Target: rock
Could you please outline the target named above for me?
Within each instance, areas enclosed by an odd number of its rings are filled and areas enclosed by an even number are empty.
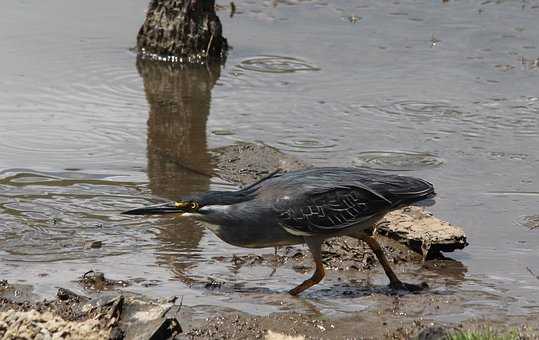
[[[450,252],[456,249],[461,249],[468,245],[463,229],[447,222],[434,217],[431,213],[420,207],[411,206],[393,211],[387,214],[376,226],[376,233],[392,238],[406,245],[411,249],[420,253],[425,257],[437,254],[441,251]]]
[[[305,340],[305,336],[301,335],[297,336],[291,336],[284,334],[283,334],[269,330],[268,331],[265,337],[265,340]]]
[[[0,280],[0,289],[4,289],[9,288],[9,284],[7,280]]]
[[[300,160],[292,156],[287,155],[274,148],[263,144],[243,143],[240,143],[210,150],[216,171],[216,175],[228,181],[243,184],[249,184],[266,176],[279,169],[285,171],[297,170],[309,167],[307,163]]]
[[[182,304],[176,306],[175,300],[157,301],[144,300],[130,297],[126,299],[123,308],[119,325],[125,332],[125,339],[171,339],[183,332],[177,317]]]
[[[151,340],[172,339],[178,334],[182,333],[182,329],[178,321],[174,318],[167,318],[162,321],[159,326],[149,338]]]
[[[107,279],[103,273],[91,270],[81,275],[83,276],[79,279],[79,283],[85,288],[99,291],[103,290],[110,289],[116,286],[125,287],[129,286],[129,282],[122,280],[115,280]]]
[[[101,327],[99,321],[92,319],[80,322],[70,321],[66,321],[59,317],[49,312],[41,313],[35,310],[25,311],[12,311],[0,312],[0,338],[5,339],[18,339],[22,340],[29,339],[77,339],[94,340],[107,339],[109,336],[109,330]]]
[[[79,295],[72,291],[68,289],[63,288],[59,288],[56,295],[59,300],[64,301],[85,302],[89,300],[89,299],[83,296]]]
[[[423,329],[416,335],[414,339],[417,340],[442,340],[447,339],[450,334],[450,330],[446,327],[440,326],[431,326]]]
[[[28,302],[22,305],[9,303],[7,299],[2,300],[2,304],[13,306],[3,309],[0,313],[0,339],[119,339],[171,339],[182,332],[177,316],[181,305],[174,305],[176,299],[158,300],[148,300],[138,297],[127,297],[123,295],[101,296],[91,300],[65,289],[58,289],[57,300],[32,303]],[[75,309],[80,312],[74,313]]]
[[[90,241],[86,243],[84,247],[86,249],[97,249],[102,247],[102,241]]]

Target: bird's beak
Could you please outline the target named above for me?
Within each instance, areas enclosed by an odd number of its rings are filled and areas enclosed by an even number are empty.
[[[166,203],[158,204],[140,208],[130,210],[122,212],[122,214],[135,215],[145,215],[158,214],[179,213],[183,213],[188,211],[186,205],[182,202],[168,202]]]

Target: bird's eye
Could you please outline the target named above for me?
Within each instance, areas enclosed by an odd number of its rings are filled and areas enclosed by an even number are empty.
[[[191,209],[196,210],[197,210],[199,206],[197,202],[191,202],[190,207]]]

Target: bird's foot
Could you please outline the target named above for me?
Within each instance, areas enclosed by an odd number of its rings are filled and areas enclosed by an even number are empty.
[[[420,285],[414,284],[406,283],[399,281],[395,282],[391,282],[389,286],[393,289],[398,290],[405,290],[411,292],[418,292],[423,290],[429,288],[428,284],[426,282],[422,282]]]

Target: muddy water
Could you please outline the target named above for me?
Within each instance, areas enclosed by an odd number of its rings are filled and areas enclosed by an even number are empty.
[[[530,272],[539,273],[539,231],[528,226],[539,214],[539,64],[539,4],[526,1],[423,2],[289,1],[236,1],[237,13],[230,19],[227,8],[220,11],[226,34],[233,48],[224,68],[173,69],[137,61],[131,50],[147,1],[31,1],[5,3],[0,18],[0,278],[33,285],[35,294],[51,297],[59,286],[82,291],[75,279],[90,269],[102,271],[111,278],[129,280],[128,291],[154,296],[184,295],[184,304],[197,307],[204,316],[212,305],[259,314],[288,310],[334,315],[373,308],[380,302],[392,303],[383,288],[384,275],[333,273],[317,288],[309,291],[306,300],[290,300],[283,292],[305,278],[305,271],[288,265],[274,270],[267,266],[237,266],[230,262],[232,255],[254,252],[226,245],[188,221],[171,218],[132,218],[119,215],[119,211],[186,193],[230,186],[211,175],[213,167],[209,149],[239,141],[261,141],[320,165],[356,165],[404,172],[431,180],[439,193],[436,205],[430,208],[439,216],[465,228],[471,246],[450,255],[456,262],[446,265],[400,267],[408,280],[427,279],[433,288],[428,294],[447,302],[444,312],[420,310],[424,315],[448,322],[489,315],[496,311],[517,315],[539,311],[539,282]],[[212,279],[224,282],[222,288],[205,284]],[[91,241],[103,241],[102,248],[91,248]],[[255,253],[272,253],[270,248]]]

